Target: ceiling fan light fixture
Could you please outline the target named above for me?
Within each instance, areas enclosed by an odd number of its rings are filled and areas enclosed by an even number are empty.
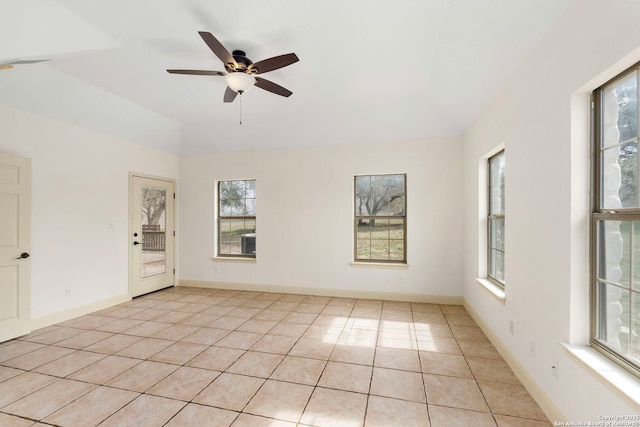
[[[225,75],[226,82],[229,88],[237,93],[241,94],[247,91],[253,87],[256,83],[256,79],[251,75],[244,72],[233,72]]]

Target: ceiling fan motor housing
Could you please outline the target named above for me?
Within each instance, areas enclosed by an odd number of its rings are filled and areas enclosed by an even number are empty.
[[[236,63],[236,64],[229,63],[225,64],[228,72],[242,72],[255,73],[257,70],[254,71],[254,69],[248,70],[248,67],[254,63],[250,59],[246,57],[246,53],[241,50],[233,50],[232,55]]]

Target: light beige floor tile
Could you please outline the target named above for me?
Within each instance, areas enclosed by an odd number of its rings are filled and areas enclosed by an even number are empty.
[[[420,358],[417,350],[413,350],[397,349],[380,347],[376,349],[375,356],[374,366],[379,367],[403,370],[418,372],[421,372]]]
[[[429,324],[434,325],[448,325],[445,317],[443,314],[435,312],[429,312],[427,313],[413,313],[413,321],[419,323]]]
[[[270,304],[269,309],[273,310],[277,310],[290,312],[294,310],[298,305],[300,303],[294,302],[290,302],[282,300],[275,302],[271,305]]]
[[[344,328],[340,327],[325,326],[317,325],[310,325],[309,327],[302,336],[302,338],[307,339],[312,339],[319,340],[325,342],[337,343],[342,333]]]
[[[227,335],[216,343],[216,346],[247,350],[257,342],[263,336],[260,334],[249,332],[232,331]]]
[[[197,326],[186,325],[180,324],[174,324],[152,335],[155,338],[171,340],[176,341],[180,340],[192,334],[201,328]],[[162,321],[165,321],[164,317]]]
[[[83,349],[91,345],[113,336],[113,333],[100,331],[86,331],[82,333],[66,339],[55,344],[58,346],[76,349]]]
[[[226,348],[213,346],[191,360],[186,364],[189,366],[220,371],[224,371],[236,361],[245,351],[243,350]]]
[[[253,308],[247,307],[243,305],[243,306],[236,308],[227,314],[230,316],[248,319],[254,318],[253,317],[258,314],[263,310],[257,308]]]
[[[192,427],[228,427],[237,417],[239,413],[222,409],[199,405],[190,403],[181,410],[170,422],[166,424],[166,427],[183,427],[187,426]]]
[[[305,407],[313,390],[313,387],[304,385],[283,382],[271,380],[267,380],[242,412],[274,418],[286,421],[297,422],[302,414]]]
[[[546,417],[540,408],[522,385],[500,383],[481,381],[479,384],[483,394],[492,412],[500,414],[546,421]]]
[[[293,423],[275,419],[252,415],[242,413],[236,420],[232,425],[232,427],[296,427],[296,423]]]
[[[305,357],[324,360],[328,360],[336,344],[330,343],[324,343],[321,341],[301,338],[298,341],[290,351],[288,355],[294,356]]]
[[[295,311],[288,314],[283,320],[284,322],[291,323],[303,324],[307,325],[311,325],[318,315],[314,313],[299,312],[295,312]]]
[[[429,404],[428,407],[431,423],[431,427],[497,427],[491,414],[486,412],[482,412],[453,408],[437,406]]]
[[[44,419],[48,423],[65,426],[84,427],[88,427],[95,426],[116,412],[134,399],[140,395],[134,392],[106,387],[99,387],[83,396]]]
[[[452,338],[435,337],[431,340],[427,341],[418,340],[418,350],[425,351],[443,353],[449,354],[462,355],[462,352],[456,340]]]
[[[94,353],[85,351],[77,351],[67,355],[39,367],[34,370],[34,372],[60,377],[65,377],[90,365],[106,357],[106,355],[98,353]]]
[[[501,356],[492,344],[487,340],[464,340],[458,339],[457,341],[463,354],[468,357],[471,356],[473,357],[490,358],[502,360]]]
[[[168,323],[178,323],[194,315],[194,313],[179,311],[171,311],[162,317],[162,321]]]
[[[257,308],[261,309],[262,310],[266,308],[273,303],[273,301],[267,300],[259,300],[253,299],[242,305],[242,307]]]
[[[460,355],[456,355],[424,351],[426,352],[420,352],[420,359],[423,373],[466,378],[473,378],[473,376],[465,358]]]
[[[3,362],[3,365],[6,366],[24,370],[31,370],[57,359],[72,353],[77,350],[53,346],[47,346],[31,352]]]
[[[552,425],[550,422],[544,421],[513,417],[503,415],[499,415],[495,414],[494,417],[497,423],[498,427],[551,427]]]
[[[445,312],[445,317],[449,325],[472,326],[478,326],[473,320],[471,316],[467,314],[451,313]]]
[[[324,307],[325,309],[325,304],[318,304],[303,302],[298,305],[293,311],[295,312],[302,313],[318,314],[323,311]]]
[[[237,317],[233,317],[226,315],[212,322],[208,326],[213,328],[222,329],[233,330],[245,323],[249,319]]]
[[[341,344],[337,344],[334,349],[330,357],[331,361],[350,363],[372,366],[375,353],[375,347],[371,346],[361,346]]]
[[[145,321],[125,318],[120,318],[106,324],[95,329],[101,331],[117,333],[120,333],[126,330],[130,329],[143,323]]]
[[[322,427],[359,427],[363,425],[365,412],[367,403],[367,395],[339,390],[334,390],[317,387],[314,391],[304,412],[301,419],[301,423]]]
[[[25,372],[25,371],[13,368],[6,367],[0,366],[0,382],[2,382],[8,379],[12,378]]]
[[[27,419],[21,418],[11,415],[0,413],[0,425],[4,427],[29,427],[36,426],[42,424],[34,424],[33,421]]]
[[[259,341],[250,348],[250,350],[264,352],[268,353],[283,354],[287,354],[289,351],[297,341],[297,338],[284,336],[272,335],[267,334],[262,337]]]
[[[451,325],[449,325],[456,339],[471,340],[487,340],[487,338],[482,331],[478,326]]]
[[[179,321],[179,325],[180,324],[191,326],[202,327],[213,327],[212,325],[222,317],[216,314],[212,314],[207,312],[203,312],[201,313],[194,314],[184,319]]]
[[[254,317],[254,319],[274,321],[279,322],[287,316],[290,312],[278,310],[274,310],[267,308],[260,313]]]
[[[430,324],[426,323],[414,322],[414,327],[416,335],[416,339],[419,341],[433,341],[439,338],[454,338],[453,334],[448,324]]]
[[[333,317],[338,316],[344,317],[346,322],[346,318],[350,315],[352,310],[352,306],[346,305],[326,305],[319,314],[324,315],[328,315]]]
[[[186,405],[186,402],[179,401],[150,395],[141,395],[102,423],[99,427],[121,427],[125,426],[138,427],[151,427],[162,426],[168,421]]]
[[[190,401],[214,380],[221,373],[216,371],[187,367],[181,367],[151,388],[147,393],[159,396],[186,401]]]
[[[278,324],[278,321],[268,320],[254,319],[250,319],[242,325],[237,328],[236,331],[251,332],[256,333],[265,334]]]
[[[179,366],[168,364],[149,361],[144,361],[108,382],[107,386],[129,390],[142,393],[145,392],[176,370]]]
[[[361,329],[354,327],[345,327],[337,343],[341,345],[357,346],[361,346],[374,348],[376,345],[378,337],[378,333],[377,329],[373,330],[369,329]]]
[[[372,374],[372,367],[368,366],[337,362],[328,362],[317,385],[322,387],[362,393],[368,393]]]
[[[192,334],[182,339],[182,341],[187,342],[206,345],[213,345],[219,341],[224,337],[230,333],[230,331],[221,329],[209,328],[203,327]]]
[[[72,402],[97,387],[96,385],[82,382],[62,379],[2,408],[2,412],[38,420],[41,420],[64,406]]]
[[[411,303],[411,308],[413,313],[442,313],[442,311],[440,305],[436,304],[426,303]]]
[[[312,325],[327,326],[339,328],[344,328],[346,325],[349,317],[345,316],[328,314],[319,314],[314,321]],[[339,309],[343,309],[347,307],[334,306],[332,307],[326,307],[328,308]]]
[[[116,353],[117,356],[130,357],[141,359],[147,359],[168,347],[174,343],[173,341],[153,338],[145,338]]]
[[[427,396],[427,400],[429,404],[479,411],[490,412],[483,396],[475,380],[469,379],[428,374],[424,374],[424,380]]]
[[[263,379],[240,375],[224,373],[219,376],[194,399],[193,402],[222,408],[235,411],[241,411],[254,396],[266,380]]]
[[[43,348],[45,344],[41,344],[23,341],[14,341],[6,343],[2,346],[2,351],[0,351],[0,363],[23,355],[34,351]]]
[[[270,330],[269,334],[272,335],[286,336],[290,337],[299,338],[305,333],[309,326],[305,324],[298,324],[283,322],[281,322],[272,329]]]
[[[325,361],[313,359],[290,356],[286,356],[271,376],[270,379],[315,386],[317,383],[325,367],[326,363]]]
[[[130,318],[142,320],[152,320],[160,317],[167,312],[163,310],[152,309],[148,308],[131,316],[130,317]]]
[[[466,360],[473,374],[478,381],[486,381],[515,384],[521,384],[508,365],[503,359],[491,359],[474,357],[468,356]]]
[[[302,303],[307,304],[318,304],[325,305],[329,303],[332,298],[333,297],[312,295],[310,296],[305,296],[305,297],[302,301]]]
[[[0,383],[0,407],[3,407],[51,384],[59,381],[59,378],[30,372],[26,372],[16,376]]]
[[[277,354],[247,351],[233,364],[227,369],[227,372],[264,378],[268,378],[285,356]]]
[[[160,362],[183,365],[210,347],[200,344],[196,344],[184,342],[177,342],[149,358],[149,360]]]
[[[106,354],[114,354],[142,340],[144,338],[140,337],[127,335],[118,334],[110,337],[104,340],[89,346],[84,350],[88,351],[95,352]]]
[[[367,410],[365,420],[365,427],[386,427],[391,426],[414,427],[430,427],[427,405],[420,403],[382,397],[376,396],[369,396]]]
[[[86,331],[80,329],[65,327],[59,327],[48,332],[30,337],[25,340],[32,342],[49,345],[62,341],[66,339],[80,334]]]
[[[375,318],[363,317],[355,316],[352,312],[345,325],[345,328],[376,331],[377,332],[380,328],[381,324],[380,321],[379,316]]]
[[[371,384],[370,393],[374,395],[412,401],[417,402],[426,403],[425,393],[422,375],[418,373],[384,368],[374,368]]]
[[[127,334],[132,335],[146,337],[150,337],[162,330],[166,329],[171,325],[167,323],[152,321],[146,321],[123,332]]]
[[[132,368],[143,361],[139,359],[122,357],[118,356],[107,356],[107,357],[73,374],[68,378],[97,384],[104,384],[109,381]]]

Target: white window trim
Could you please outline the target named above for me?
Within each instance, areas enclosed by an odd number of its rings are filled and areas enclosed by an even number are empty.
[[[504,303],[506,296],[505,288],[499,285],[488,277],[487,270],[488,257],[487,253],[488,237],[487,233],[488,227],[488,185],[488,169],[487,164],[489,159],[501,151],[506,150],[504,141],[480,157],[478,161],[478,264],[477,283],[488,291],[494,296]]]

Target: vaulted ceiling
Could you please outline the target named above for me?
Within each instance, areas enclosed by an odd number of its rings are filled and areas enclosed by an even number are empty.
[[[16,59],[52,59],[48,62],[20,65],[0,72],[0,103],[169,151],[182,154],[332,144],[394,141],[463,134],[572,0],[399,0],[394,2],[374,0],[246,0],[242,1],[180,0],[120,0],[98,1],[76,0],[2,0],[0,21],[0,62]],[[286,98],[255,88],[230,103],[222,103],[226,85],[223,77],[168,75],[166,68],[224,70],[223,65],[198,35],[198,31],[211,31],[229,50],[242,49],[254,61],[294,51],[301,61],[287,67],[267,73],[264,77],[293,91],[293,96]]]

